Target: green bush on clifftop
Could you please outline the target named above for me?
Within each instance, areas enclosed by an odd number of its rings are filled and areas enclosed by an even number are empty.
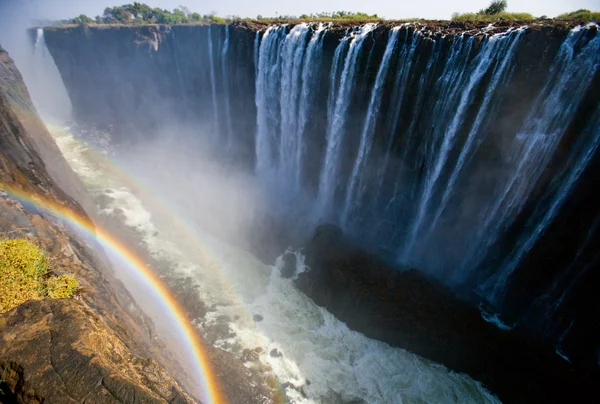
[[[585,9],[581,9],[576,11],[559,15],[556,19],[561,20],[586,21],[584,22],[600,22],[600,12],[594,12]]]
[[[53,276],[49,275],[49,268],[45,252],[32,242],[25,239],[1,239],[0,244],[0,315],[28,300],[39,300],[45,298],[71,298],[79,287],[78,281],[71,275]]]

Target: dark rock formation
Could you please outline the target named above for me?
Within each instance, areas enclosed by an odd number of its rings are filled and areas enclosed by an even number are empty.
[[[408,350],[426,358],[443,364],[454,370],[465,373],[482,382],[504,402],[537,402],[541,403],[579,401],[593,392],[593,379],[599,375],[586,375],[577,372],[565,361],[557,355],[551,345],[531,337],[521,330],[504,331],[483,320],[478,310],[470,304],[459,299],[446,287],[415,269],[400,271],[376,256],[365,252],[348,240],[337,226],[325,225],[318,228],[314,237],[305,248],[307,271],[300,274],[295,284],[317,304],[326,308],[351,328],[368,336]]]

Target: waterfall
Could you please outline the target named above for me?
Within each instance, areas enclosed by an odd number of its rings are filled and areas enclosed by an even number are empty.
[[[351,39],[342,40],[336,51],[336,56],[341,55],[341,47],[345,47],[345,42],[350,41],[349,48],[347,52],[343,67],[339,84],[339,88],[335,97],[335,102],[328,128],[326,138],[327,143],[323,168],[320,178],[318,198],[323,214],[327,214],[333,203],[337,186],[339,170],[338,164],[339,160],[340,147],[343,141],[346,116],[350,105],[350,96],[356,80],[357,60],[360,54],[364,41],[370,32],[375,28],[376,24],[365,24],[356,32],[351,33]]]
[[[486,90],[485,95],[466,140],[461,149],[460,154],[450,177],[446,185],[441,201],[437,207],[428,230],[425,234],[424,239],[428,238],[436,227],[438,221],[447,204],[449,199],[453,192],[457,180],[466,162],[472,155],[487,134],[485,130],[485,125],[489,124],[489,114],[494,94],[497,90],[498,86],[504,86],[510,78],[514,65],[514,55],[520,40],[525,30],[521,29],[509,34],[509,38],[505,40],[501,40],[501,36],[497,35],[490,38],[491,58],[497,60],[497,64],[493,67],[492,76]]]
[[[229,76],[229,57],[230,35],[231,25],[225,25],[225,40],[222,51],[221,58],[221,64],[223,84],[225,113],[225,121],[227,132],[227,147],[230,148],[233,140],[233,131],[231,114]]]
[[[255,72],[255,82],[258,75],[259,60],[260,42],[260,31],[257,31],[255,35],[253,51],[254,68]]]
[[[360,139],[359,149],[354,164],[350,179],[350,183],[346,195],[342,220],[345,222],[352,208],[351,204],[358,199],[357,193],[359,193],[364,181],[361,175],[364,171],[365,160],[371,149],[375,128],[376,121],[379,115],[383,92],[382,88],[387,78],[388,70],[398,39],[399,31],[400,27],[396,27],[391,30],[383,57],[372,90],[368,108]]]
[[[600,65],[600,36],[596,35],[576,54],[575,49],[587,36],[586,30],[574,29],[563,43],[553,63],[550,74],[519,134],[516,136],[515,155],[513,159],[519,161],[502,190],[497,202],[491,208],[481,232],[496,235],[511,222],[522,209],[524,204],[571,122],[587,88],[590,84]],[[511,255],[498,271],[479,288],[491,302],[499,303],[508,279],[523,258],[556,215],[579,176],[591,158],[597,146],[598,138],[597,127],[588,126],[588,132],[592,134],[582,138],[571,154],[563,169],[553,180],[553,196],[547,196],[540,200],[549,202],[538,205],[528,225],[531,230],[519,240]],[[596,123],[599,110],[596,110]]]
[[[319,23],[308,45],[302,69],[302,86],[299,104],[298,120],[297,135],[297,146],[295,164],[295,183],[297,188],[301,187],[301,182],[303,171],[303,162],[305,158],[305,144],[304,137],[306,126],[311,115],[314,111],[312,108],[319,76],[322,66],[322,54],[323,40],[327,31],[325,24]]]
[[[423,36],[418,31],[413,31],[413,36],[411,48],[406,53],[404,48],[400,56],[400,61],[394,89],[392,109],[389,114],[390,121],[386,144],[384,161],[379,168],[377,174],[376,193],[372,203],[372,210],[376,211],[378,201],[382,196],[384,177],[389,168],[389,164],[392,153],[392,145],[399,121],[400,110],[407,101],[404,100],[411,67],[417,47],[424,42]],[[435,69],[440,61],[440,54],[442,47],[442,39],[433,40],[433,48],[428,57],[424,73],[419,77],[416,96],[409,125],[406,131],[406,140],[399,160],[404,164],[414,143],[418,143],[414,133],[423,107],[426,91],[429,87]],[[391,218],[389,222],[398,224],[392,235],[391,240],[395,241],[399,235],[404,224],[401,219],[405,210],[405,202],[414,196],[414,189],[418,181],[412,180],[413,185],[407,181],[405,170],[403,165],[400,171],[396,176],[391,197],[383,209],[386,216]],[[401,195],[400,186],[408,187],[409,191]]]
[[[283,178],[295,178],[299,169],[297,155],[300,147],[298,133],[298,113],[299,107],[298,103],[302,85],[302,74],[306,45],[306,39],[310,31],[308,23],[300,23],[290,30],[282,44],[281,57],[281,66],[280,70],[281,76],[280,98],[279,102],[281,115],[280,138],[279,167],[283,172]]]
[[[280,67],[281,57],[279,52],[280,44],[284,39],[286,34],[286,26],[269,27],[265,32],[260,43],[258,55],[258,70],[256,80],[256,90],[257,128],[255,145],[256,149],[257,171],[262,172],[273,167],[276,158],[275,152],[279,147],[279,124],[280,114],[279,110],[280,78]]]
[[[481,49],[472,63],[467,63],[470,50],[473,44],[473,36],[466,40],[462,36],[458,41],[458,46],[453,48],[453,53],[450,57],[449,68],[442,76],[440,93],[445,97],[437,101],[432,120],[433,133],[431,141],[439,143],[438,147],[433,146],[427,167],[427,172],[417,206],[417,211],[415,219],[411,226],[408,240],[401,253],[401,258],[407,261],[418,236],[423,230],[425,217],[429,212],[432,197],[439,179],[455,144],[458,131],[464,123],[466,110],[472,101],[477,87],[485,74],[498,57],[507,57],[504,53],[495,52],[497,47],[502,47],[503,43],[510,41],[512,35],[501,35],[488,40],[481,45]],[[457,68],[462,70],[457,73]]]
[[[213,53],[213,46],[212,33],[213,25],[211,24],[208,29],[208,34],[207,38],[208,44],[208,49],[210,69],[211,91],[213,107],[214,121],[214,128],[215,136],[218,136],[219,132],[219,121],[217,99],[216,81],[215,64],[215,57]]]
[[[540,105],[528,120],[524,129],[525,136],[546,136],[548,143],[538,149],[546,156],[536,156],[536,160],[548,161],[548,151],[554,150],[571,121],[587,87],[591,82],[600,65],[600,36],[596,35],[576,56],[574,51],[577,44],[586,34],[584,30],[572,31],[561,48],[548,84],[538,99]],[[554,218],[579,177],[596,151],[600,142],[600,130],[597,125],[598,110],[597,109],[595,123],[587,127],[588,136],[583,135],[571,153],[569,160],[563,169],[563,173],[555,178],[556,188],[548,204],[540,207],[543,213],[538,216],[534,213],[530,231],[523,235],[504,266],[494,275],[495,280],[489,299],[494,302],[498,302],[499,296],[505,289],[507,280],[517,267],[520,262]],[[537,164],[538,174],[541,166]]]
[[[256,139],[257,168],[260,173],[267,169],[276,174],[280,181],[296,191],[300,191],[305,149],[304,135],[311,110],[321,68],[323,37],[327,27],[323,24],[319,24],[314,28],[308,24],[303,23],[295,26],[286,34],[286,27],[269,27],[265,33],[255,56],[258,61],[258,73],[256,79],[257,132]]]
[[[560,141],[597,69],[597,37],[584,41],[590,31],[584,28],[573,30],[559,49],[544,85],[517,133],[498,136],[492,126],[508,103],[505,89],[511,85],[526,28],[512,29],[500,34],[479,36],[459,35],[453,37],[431,36],[413,29],[397,27],[390,30],[372,86],[360,77],[366,64],[375,63],[375,51],[363,52],[363,45],[375,28],[374,23],[347,30],[336,46],[328,76],[328,88],[324,89],[326,113],[323,158],[319,174],[316,205],[320,215],[338,220],[348,228],[365,234],[365,238],[380,242],[393,251],[399,263],[414,265],[454,284],[472,279],[478,266],[521,211]],[[328,30],[322,25],[297,24],[291,29],[285,26],[269,27],[262,37],[255,36],[257,130],[256,135],[257,173],[268,171],[295,191],[303,191],[302,179],[312,157],[307,155],[307,129],[316,104],[312,100],[319,90],[324,37]],[[515,249],[496,274],[479,279],[479,291],[492,302],[498,302],[509,276],[555,216],[591,155],[580,152],[569,159],[570,168],[581,162],[581,167],[562,174],[563,182],[554,185],[543,206],[538,206],[530,224],[532,232],[519,240]],[[478,174],[490,147],[501,157],[494,177],[485,179],[485,194],[469,179]],[[355,140],[347,121],[351,113],[356,120],[352,98],[369,94],[366,110]],[[350,163],[347,186],[341,187],[348,149],[356,155]],[[453,225],[461,228],[459,236],[452,236]],[[476,203],[471,215],[467,203]]]
[[[38,28],[36,31],[36,36],[33,49],[33,63],[27,59],[27,66],[20,66],[21,72],[31,95],[32,101],[40,115],[47,121],[53,121],[64,122],[72,119],[72,105],[62,80],[61,76],[47,47],[44,29]]]

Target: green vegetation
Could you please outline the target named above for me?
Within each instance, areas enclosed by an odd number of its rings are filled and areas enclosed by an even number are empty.
[[[77,280],[71,275],[53,276],[49,274],[49,267],[45,252],[32,242],[25,239],[1,239],[0,244],[0,314],[9,310],[28,300],[39,300],[45,298],[65,298],[72,297],[79,287]]]
[[[461,14],[455,13],[452,16],[452,21],[461,22],[493,22],[498,20],[515,21],[532,21],[536,19],[532,14],[528,13],[515,13],[502,12],[490,15],[486,14],[474,13],[465,13]]]
[[[585,9],[581,9],[576,11],[559,15],[556,19],[559,20],[567,20],[589,22],[600,22],[600,12],[594,12]]]
[[[535,20],[534,16],[528,13],[511,13],[505,12],[508,4],[506,0],[493,0],[487,8],[483,9],[476,13],[462,13],[464,14],[454,13],[452,16],[452,21],[463,22],[493,22],[498,20],[515,21],[530,21]]]
[[[217,16],[213,13],[204,15],[194,12],[193,14],[187,7],[181,6],[171,11],[165,9],[153,8],[145,4],[135,2],[132,4],[127,4],[122,6],[110,7],[105,8],[103,15],[92,19],[85,15],[80,15],[69,22],[76,24],[88,23],[105,24],[173,24],[210,23],[225,23],[225,19]]]
[[[259,21],[263,23],[310,22],[364,22],[385,20],[376,14],[370,15],[363,12],[351,12],[347,11],[325,12],[313,14],[303,14],[298,17],[291,15],[278,15],[274,17],[264,17],[259,15],[255,18],[242,18],[238,16],[219,17],[212,13],[202,15],[196,12],[191,12],[185,5],[170,11],[165,9],[153,8],[143,3],[135,2],[131,4],[106,8],[102,16],[98,16],[93,19],[84,14],[65,22],[73,24],[130,24],[134,25],[151,24],[166,24],[171,25],[182,24],[227,23],[240,20],[253,21]],[[507,7],[507,0],[492,0],[488,7],[475,13],[454,13],[451,21],[464,22],[486,22],[490,23],[498,20],[517,21],[548,20],[546,16],[537,18],[528,13],[510,13],[505,11]],[[582,9],[573,12],[560,15],[555,19],[581,22],[600,21],[600,13]],[[417,21],[420,19],[410,18],[401,21]]]
[[[75,24],[165,24],[173,25],[178,24],[217,23],[224,23],[243,19],[236,16],[225,18],[217,16],[213,13],[202,15],[196,12],[191,12],[187,7],[181,6],[171,11],[165,9],[153,8],[143,3],[136,2],[127,5],[106,8],[102,16],[98,16],[93,19],[83,14],[67,22]],[[254,19],[246,18],[243,20],[256,20],[266,22],[293,21],[361,21],[376,21],[382,19],[377,14],[371,15],[360,12],[337,11],[330,13],[304,14],[299,17],[288,15],[283,15],[272,18],[264,18],[259,15]]]
[[[493,0],[487,8],[483,10],[480,10],[479,14],[494,15],[496,15],[505,11],[508,5],[506,0]]]

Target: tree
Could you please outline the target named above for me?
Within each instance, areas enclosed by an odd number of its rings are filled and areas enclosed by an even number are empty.
[[[88,24],[93,22],[93,20],[89,17],[83,14],[81,14],[81,15],[73,19],[72,22],[75,24]]]
[[[494,15],[503,12],[507,7],[507,0],[493,0],[488,7],[484,10],[482,10],[481,14],[492,15]]]

